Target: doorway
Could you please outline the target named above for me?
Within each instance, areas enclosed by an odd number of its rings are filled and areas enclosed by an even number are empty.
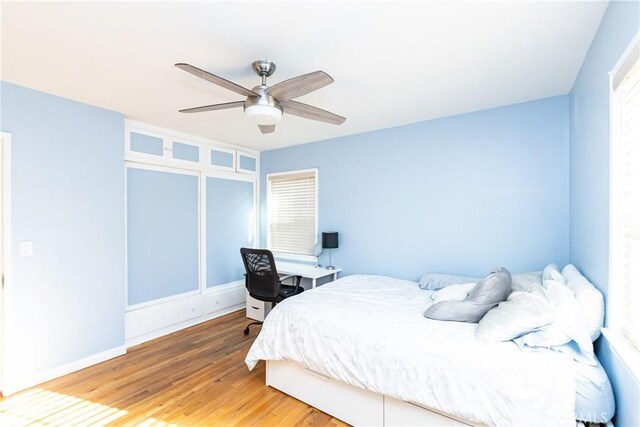
[[[11,202],[10,192],[11,188],[10,183],[11,173],[10,169],[11,165],[10,159],[11,153],[11,135],[4,132],[0,132],[0,393],[5,394],[5,383],[4,379],[5,375],[4,363],[6,359],[6,344],[5,340],[6,334],[6,311],[7,301],[6,286],[10,273],[11,246],[10,233],[10,200]]]

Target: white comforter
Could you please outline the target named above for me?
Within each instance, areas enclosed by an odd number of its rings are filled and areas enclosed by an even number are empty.
[[[259,360],[288,360],[296,362],[308,369],[352,385],[440,411],[471,422],[492,425],[574,425],[575,381],[575,368],[571,359],[565,355],[551,352],[523,352],[512,342],[483,342],[474,338],[475,324],[437,321],[424,318],[423,313],[430,302],[431,291],[419,290],[417,283],[379,276],[353,275],[336,281],[282,302],[271,311],[245,360],[251,370]]]

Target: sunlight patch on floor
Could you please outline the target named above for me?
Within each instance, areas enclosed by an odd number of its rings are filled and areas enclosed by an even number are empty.
[[[0,426],[23,426],[27,425],[36,426],[62,427],[81,426],[103,426],[127,414],[127,411],[75,397],[38,388],[24,392],[0,402]],[[164,426],[168,424],[149,424],[149,426]]]

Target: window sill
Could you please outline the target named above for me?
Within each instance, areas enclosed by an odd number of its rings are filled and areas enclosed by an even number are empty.
[[[289,253],[285,253],[273,252],[274,258],[284,260],[300,261],[316,263],[318,260],[317,258],[311,255],[295,254]]]
[[[610,345],[612,349],[624,364],[629,372],[635,377],[636,381],[640,380],[640,351],[634,348],[621,333],[615,331],[610,328],[602,328],[602,334]]]

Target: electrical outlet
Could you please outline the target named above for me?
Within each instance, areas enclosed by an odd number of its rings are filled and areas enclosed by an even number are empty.
[[[20,242],[19,246],[20,256],[21,257],[31,257],[33,254],[33,242],[27,241],[25,242]]]

